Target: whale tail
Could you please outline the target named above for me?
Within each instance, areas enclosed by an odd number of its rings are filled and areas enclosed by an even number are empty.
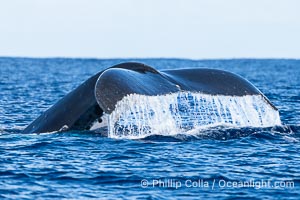
[[[90,78],[43,113],[24,130],[23,133],[33,133],[50,132],[64,130],[86,130],[90,129],[94,122],[98,119],[105,113],[112,115],[116,109],[117,105],[129,96],[134,94],[146,97],[164,96],[172,94],[179,94],[183,95],[192,94],[198,94],[215,96],[234,97],[258,96],[263,100],[264,104],[272,108],[272,110],[277,111],[276,107],[255,87],[250,82],[235,74],[221,70],[209,69],[186,69],[158,71],[151,67],[140,63],[123,63],[112,67],[98,73]],[[114,124],[119,123],[121,118],[114,118]],[[135,100],[136,104],[149,102],[150,101],[140,102]],[[173,97],[180,100],[181,95]],[[200,100],[197,104],[205,105]],[[170,109],[170,105],[163,109]],[[175,122],[180,127],[180,122]],[[139,112],[130,107],[135,112]],[[227,110],[225,105],[223,109]],[[123,127],[129,126],[125,125],[119,127]],[[114,126],[109,130],[113,130]]]

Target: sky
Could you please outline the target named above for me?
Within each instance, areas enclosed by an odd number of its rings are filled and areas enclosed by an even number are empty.
[[[0,56],[37,57],[69,57],[92,58],[179,58],[202,59],[225,58],[300,58],[300,0],[295,0],[0,0]]]

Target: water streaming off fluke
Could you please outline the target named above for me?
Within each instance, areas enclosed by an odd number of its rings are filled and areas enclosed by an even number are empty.
[[[186,132],[197,128],[218,126],[243,127],[269,127],[281,124],[279,112],[272,107],[261,95],[238,96],[210,95],[198,93],[184,92],[176,93],[158,96],[149,96],[134,94],[128,95],[118,102],[115,109],[108,117],[108,123],[109,137],[116,138],[142,138],[153,134],[168,135],[173,135]]]

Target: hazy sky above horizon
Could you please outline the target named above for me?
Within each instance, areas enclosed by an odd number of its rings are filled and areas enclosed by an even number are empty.
[[[166,57],[199,59],[205,58],[300,58],[300,1],[296,0],[177,0],[31,0],[0,0],[0,56],[51,57],[128,58]]]

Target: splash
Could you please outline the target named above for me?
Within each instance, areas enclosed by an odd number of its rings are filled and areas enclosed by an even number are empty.
[[[146,137],[153,134],[160,135],[175,135],[179,133],[191,133],[196,129],[206,128],[218,126],[241,127],[269,127],[281,124],[279,113],[260,95],[236,96],[212,95],[197,93],[183,92],[158,96],[149,96],[134,94],[128,95],[118,102],[114,111],[109,115],[107,115],[108,121],[108,136],[112,138],[127,138],[134,139]]]

